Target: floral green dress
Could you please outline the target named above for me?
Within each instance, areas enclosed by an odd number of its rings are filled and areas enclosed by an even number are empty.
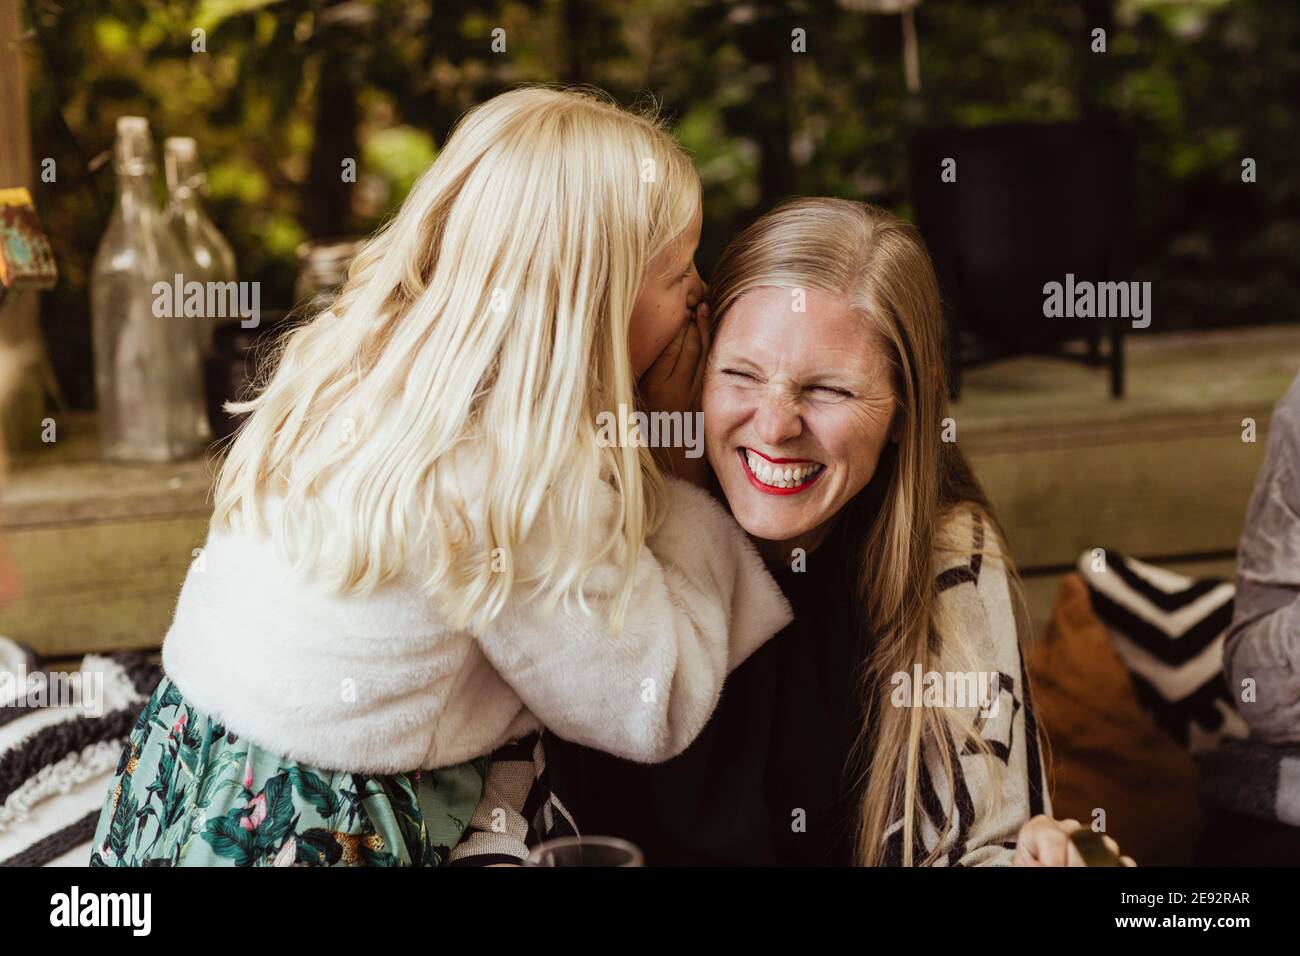
[[[322,770],[273,755],[187,705],[177,687],[165,675],[138,717],[128,739],[99,820],[90,859],[90,866],[435,866],[444,864],[480,797],[487,757],[446,769],[382,775]]]

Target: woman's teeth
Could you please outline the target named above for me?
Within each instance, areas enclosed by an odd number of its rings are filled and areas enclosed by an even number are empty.
[[[778,488],[790,488],[803,484],[825,467],[821,464],[811,463],[796,466],[773,464],[747,449],[745,453],[747,463],[751,471],[762,483]]]

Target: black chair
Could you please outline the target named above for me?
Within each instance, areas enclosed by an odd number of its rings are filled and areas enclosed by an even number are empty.
[[[911,140],[909,153],[915,220],[934,259],[945,305],[952,398],[959,397],[963,369],[1022,354],[1049,355],[1109,368],[1112,396],[1124,394],[1123,329],[1129,318],[1045,318],[1043,285],[1073,274],[1075,281],[1128,282],[1129,275],[1134,171],[1133,139],[1125,130],[1109,125],[1023,123],[971,128],[933,128],[920,131]],[[956,160],[956,182],[942,182],[943,161]],[[1087,351],[1070,350],[1070,343],[1084,340]],[[1103,335],[1109,339],[1107,354],[1100,353]]]

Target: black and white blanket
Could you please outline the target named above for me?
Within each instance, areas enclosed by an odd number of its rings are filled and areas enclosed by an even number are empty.
[[[161,677],[161,668],[142,652],[85,656],[79,673],[85,681],[93,680],[98,696],[93,712],[81,703],[29,698],[23,689],[42,682],[53,687],[51,675],[27,648],[0,637],[0,764],[0,866],[87,866],[95,828],[126,739],[140,709]]]

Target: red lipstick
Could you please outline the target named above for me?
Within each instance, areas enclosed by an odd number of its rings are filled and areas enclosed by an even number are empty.
[[[746,455],[746,448],[737,448],[737,453],[743,470],[750,483],[758,490],[765,494],[782,496],[796,494],[806,490],[814,484],[825,471],[825,466],[813,474],[801,484],[786,488],[778,488],[763,483],[753,472],[749,466]],[[799,459],[773,459],[754,451],[758,456],[774,464],[790,463],[811,464],[818,464],[809,460]]]
[[[787,458],[772,458],[752,448],[746,449],[774,464],[817,464],[817,462],[805,459]]]

